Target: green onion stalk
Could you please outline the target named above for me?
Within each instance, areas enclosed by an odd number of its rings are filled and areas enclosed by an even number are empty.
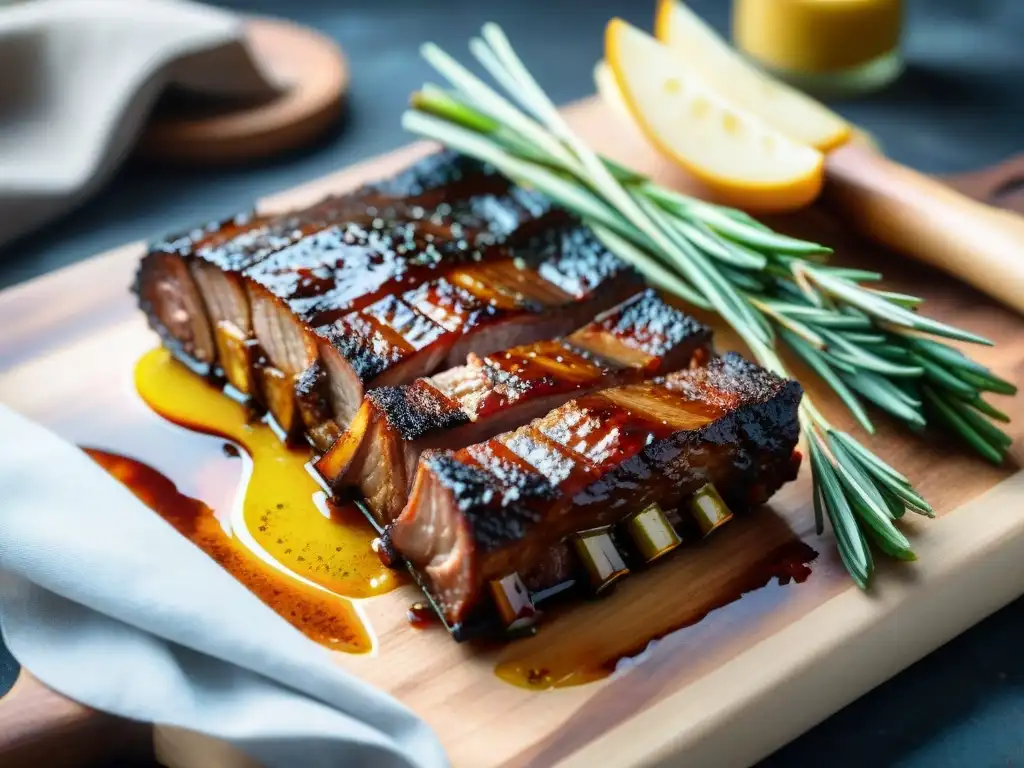
[[[693,198],[657,185],[644,176],[593,152],[576,134],[524,66],[498,25],[488,24],[470,44],[472,54],[508,96],[501,94],[434,44],[423,45],[423,56],[447,82],[447,87],[428,84],[414,94],[402,121],[406,129],[491,165],[515,182],[537,189],[584,220],[609,249],[641,271],[653,283],[690,304],[719,314],[739,335],[761,365],[781,376],[789,376],[778,351],[787,348],[830,386],[869,435],[875,430],[866,408],[870,403],[915,430],[936,421],[992,463],[1002,463],[1012,440],[996,425],[1009,418],[983,398],[988,393],[1013,395],[1017,388],[940,339],[990,345],[987,339],[918,314],[919,298],[874,287],[881,274],[828,264],[828,247],[777,233],[744,212]],[[931,517],[934,511],[904,476],[826,418],[807,395],[801,400],[801,427],[811,466],[813,503],[818,533],[829,518],[843,563],[859,587],[867,588],[874,570],[873,549],[900,560],[915,559],[910,543],[895,523],[907,510]]]

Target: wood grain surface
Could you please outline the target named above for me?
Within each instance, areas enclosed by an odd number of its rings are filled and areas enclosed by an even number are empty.
[[[938,521],[907,520],[906,526],[922,559],[918,563],[884,567],[872,595],[861,594],[841,571],[830,535],[814,536],[806,472],[762,510],[727,527],[704,544],[629,579],[607,600],[581,604],[544,626],[536,637],[497,648],[454,644],[441,630],[410,630],[404,612],[416,593],[408,586],[364,604],[378,644],[371,656],[338,656],[338,663],[407,703],[435,728],[456,765],[619,765],[688,759],[694,765],[752,762],[1024,591],[1021,447],[1015,447],[1008,467],[993,468],[938,434],[915,437],[897,429],[878,414],[878,433],[870,445],[909,475],[938,511]],[[126,290],[141,248],[131,246],[0,294],[0,392],[4,401],[74,442],[125,453],[158,467],[169,466],[165,448],[154,439],[154,419],[130,390],[130,369],[139,355],[155,343]],[[925,296],[927,313],[993,338],[998,346],[972,350],[977,358],[1014,382],[1024,374],[1024,318],[928,267],[896,259],[876,246],[854,238],[821,209],[772,222],[783,231],[816,237],[836,247],[838,261],[885,271],[888,287]],[[507,685],[494,674],[496,665],[570,667],[581,637],[606,656],[635,650],[629,627],[639,622],[668,630],[715,607],[713,598],[723,584],[743,584],[751,567],[773,547],[803,540],[820,553],[805,584],[768,587],[713,612],[694,626],[666,636],[635,669],[592,684],[535,692]],[[572,121],[595,147],[676,187],[688,188],[687,181],[665,164],[634,134],[591,101],[572,108]],[[279,208],[305,203],[399,168],[430,147],[415,145],[265,201],[264,207]],[[171,768],[242,764],[229,751],[211,752],[209,740],[159,727],[158,752]],[[1023,437],[1024,402],[1004,399],[1016,439]],[[834,402],[803,369],[793,366],[799,378],[823,401]],[[735,347],[735,337],[716,323],[719,348]],[[68,370],[85,371],[86,383],[61,375]],[[851,420],[833,406],[828,413],[844,426]],[[32,697],[53,696],[38,686]]]
[[[1024,261],[1022,247],[1024,240],[1024,220],[1019,215],[983,204],[931,178],[898,164],[865,145],[851,143],[828,154],[826,199],[842,218],[859,232],[899,252],[908,254],[953,275],[1024,314]]]
[[[12,768],[24,766],[54,768],[69,768],[97,764],[103,760],[118,760],[125,764],[142,763],[153,754],[151,726],[111,717],[82,706],[52,691],[23,669],[14,686],[0,701],[0,765]]]

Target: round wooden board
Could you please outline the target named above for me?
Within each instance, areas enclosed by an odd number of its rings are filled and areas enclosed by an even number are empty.
[[[247,43],[254,57],[273,81],[287,85],[287,89],[276,99],[256,105],[237,106],[198,114],[155,114],[140,141],[138,151],[149,159],[189,164],[234,164],[267,157],[302,146],[320,136],[339,119],[349,82],[349,70],[344,54],[334,41],[314,30],[278,19],[256,18],[247,22]]]

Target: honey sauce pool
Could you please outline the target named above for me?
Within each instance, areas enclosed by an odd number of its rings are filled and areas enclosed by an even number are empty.
[[[142,357],[135,370],[135,385],[140,396],[157,414],[185,428],[216,435],[235,442],[252,461],[240,509],[231,510],[230,520],[220,520],[252,550],[269,561],[340,596],[362,598],[388,592],[400,583],[398,573],[384,566],[370,547],[375,535],[357,511],[333,505],[305,466],[313,458],[308,448],[287,448],[267,425],[254,419],[246,407],[234,401],[173,359],[164,349],[156,349]]]
[[[250,411],[172,358],[165,349],[155,349],[145,354],[136,365],[134,379],[137,393],[154,412],[181,427],[227,439],[226,451],[245,463],[239,497],[231,508],[214,510],[193,499],[174,493],[174,483],[142,464],[97,451],[91,454],[153,508],[301,631],[336,650],[362,652],[371,649],[370,635],[349,598],[365,598],[386,593],[402,583],[401,574],[384,566],[370,546],[375,534],[356,510],[331,502],[306,468],[312,457],[309,448],[286,447],[266,424],[256,419]]]

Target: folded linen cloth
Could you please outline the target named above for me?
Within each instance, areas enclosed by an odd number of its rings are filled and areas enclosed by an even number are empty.
[[[0,404],[0,628],[14,656],[48,687],[91,707],[129,718],[181,727],[226,740],[267,768],[350,766],[446,766],[444,751],[428,727],[396,700],[341,670],[326,651],[286,623],[75,447]]]
[[[172,85],[193,95],[266,100],[279,91],[248,53],[243,40],[241,19],[227,12],[184,0],[34,0],[0,9],[0,245],[39,226],[84,200],[111,176],[136,141],[159,94]]]

